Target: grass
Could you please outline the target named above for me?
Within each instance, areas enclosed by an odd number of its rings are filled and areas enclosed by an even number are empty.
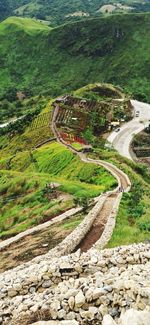
[[[124,95],[120,88],[115,87],[111,84],[93,83],[95,84],[89,84],[75,91],[74,90],[74,95],[77,96],[89,99],[93,99],[98,100],[102,99],[103,100],[115,98],[124,98]]]
[[[18,30],[22,30],[28,34],[32,36],[33,35],[34,37],[34,33],[36,34],[41,31],[47,31],[47,32],[51,30],[51,28],[45,24],[42,23],[34,19],[28,18],[14,17],[10,17],[0,24],[0,34],[7,32],[8,26],[11,25],[13,32],[17,31]]]
[[[16,18],[10,18],[0,24],[0,42],[1,72],[0,79],[1,87],[0,96],[3,97],[13,89],[22,90],[32,90],[32,94],[47,93],[52,96],[56,96],[69,91],[74,90],[88,83],[99,82],[104,82],[113,83],[119,85],[138,98],[140,95],[143,100],[150,100],[149,89],[149,68],[150,56],[148,46],[150,32],[149,28],[150,14],[146,13],[144,14],[135,14],[115,15],[104,18],[99,18],[86,20],[64,25],[57,28],[51,29],[43,24],[38,22]]]
[[[70,145],[78,151],[81,151],[83,147],[84,146],[79,143],[75,142],[74,142]]]
[[[134,219],[129,220],[129,214],[127,210],[128,201],[125,195],[120,205],[119,212],[117,218],[116,226],[111,239],[108,245],[108,247],[114,247],[122,245],[126,245],[134,243],[143,242],[150,239],[150,234],[148,230],[145,230],[141,228],[142,224],[146,225],[146,223],[150,222],[149,211],[150,213],[150,205],[146,205],[146,214],[141,217],[137,219],[133,220]],[[145,205],[145,201],[147,200],[147,197],[144,197],[143,201],[143,205]]]
[[[33,102],[32,110],[40,107],[41,108],[41,112],[32,122],[36,124],[37,120],[39,120],[38,125],[38,127],[33,127],[33,129],[31,124],[30,123],[29,127],[26,127],[21,134],[17,134],[12,137],[11,133],[0,137],[0,141],[1,157],[5,157],[6,161],[7,159],[7,155],[9,158],[10,154],[15,155],[17,151],[18,153],[19,151],[23,152],[25,148],[30,151],[32,149],[46,140],[54,137],[50,127],[52,106],[52,100],[48,100],[47,98],[42,98],[42,100],[35,99],[25,100],[25,102],[23,105],[23,109],[24,111],[24,106],[27,107],[31,106],[30,101],[36,102],[34,104]],[[48,114],[47,118],[46,116],[46,121],[40,120],[41,115],[43,116],[44,114]]]
[[[78,214],[78,215],[73,217],[73,219],[71,218],[67,220],[64,221],[61,225],[61,227],[65,230],[69,230],[73,231],[83,220],[84,219],[84,215],[82,214]]]
[[[150,228],[150,205],[149,201],[150,195],[150,178],[143,166],[139,164],[139,165],[120,156],[117,152],[108,150],[103,150],[97,149],[92,155],[93,158],[100,158],[111,162],[116,165],[126,173],[128,174],[132,184],[131,191],[127,194],[125,193],[119,207],[119,209],[116,221],[116,225],[111,238],[106,247],[114,247],[122,245],[126,245],[139,242],[143,242],[150,239],[150,233],[149,235]]]
[[[44,146],[32,152],[25,151],[17,153],[11,160],[10,170],[5,170],[6,167],[3,159],[1,163],[4,169],[0,171],[0,193],[1,197],[0,204],[0,238],[5,238],[16,234],[40,223],[46,221],[68,209],[74,206],[74,198],[91,198],[97,196],[102,192],[114,187],[116,183],[115,179],[104,169],[93,164],[87,164],[82,162],[70,151],[63,146],[55,142]],[[59,185],[57,198],[51,197],[51,193],[48,192],[46,185],[51,182],[55,182]],[[64,201],[59,197],[63,194],[71,195]]]

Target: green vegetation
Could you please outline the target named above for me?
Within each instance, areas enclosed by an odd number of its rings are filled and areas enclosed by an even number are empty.
[[[7,129],[7,133],[0,136],[0,203],[0,238],[6,238],[11,236],[52,218],[73,206],[82,205],[84,209],[84,213],[87,213],[89,203],[92,198],[116,186],[116,180],[103,168],[94,164],[88,164],[84,163],[74,154],[63,146],[55,142],[37,147],[35,146],[41,142],[53,137],[52,133],[49,126],[51,122],[52,101],[40,96],[30,99],[26,99],[21,102],[26,107],[32,106],[32,113],[34,116],[34,109],[39,109],[40,113],[36,117],[32,116],[31,120],[26,124],[21,126],[22,130],[14,127],[14,131]],[[126,159],[121,157],[114,151],[103,149],[104,140],[99,140],[93,132],[99,116],[92,114],[90,118],[92,127],[86,130],[89,140],[93,139],[96,145],[93,153],[91,153],[92,157],[98,158],[110,161],[125,171],[129,176],[132,182],[132,189],[128,194],[124,194],[120,207],[117,219],[116,227],[108,247],[142,241],[149,239],[150,212],[149,195],[150,179],[145,166],[131,162]],[[125,97],[121,89],[113,87],[112,85],[92,84],[75,91],[74,95],[82,98],[92,99],[96,102],[108,103],[117,97]],[[80,219],[76,218],[65,222],[64,230],[74,229],[80,223]],[[77,143],[73,143],[76,149],[81,150],[81,145]]]
[[[78,20],[87,17],[92,17],[99,16],[103,14],[100,10],[100,8],[104,5],[110,4],[114,5],[115,4],[113,13],[120,12],[122,13],[130,11],[134,11],[138,12],[143,11],[150,11],[150,7],[149,0],[143,1],[139,0],[133,1],[135,0],[93,0],[91,5],[90,1],[74,0],[75,1],[68,0],[66,5],[66,0],[4,0],[0,0],[0,18],[1,20],[9,16],[13,15],[27,17],[36,17],[37,19],[49,21],[48,22],[53,25],[57,25],[61,24],[65,22]],[[117,7],[116,5],[117,3],[123,6]],[[106,10],[105,14],[109,14],[109,10]]]
[[[41,93],[53,96],[59,95],[78,88],[88,83],[97,82],[106,82],[118,84],[137,97],[141,94],[143,100],[150,100],[149,89],[149,72],[150,52],[148,47],[150,34],[149,26],[150,20],[150,14],[145,14],[115,15],[104,18],[92,19],[65,25],[58,28],[51,29],[41,23],[36,23],[29,20],[18,18],[10,18],[0,24],[0,57],[1,71],[0,80],[1,88],[0,95],[1,99],[5,99],[5,97],[13,88],[19,91],[28,91],[32,90],[33,95]]]
[[[142,148],[146,147],[150,147],[150,134],[149,136],[150,130],[150,125],[147,129],[147,133],[146,131],[144,131],[139,134],[135,135],[133,140],[132,145],[134,147],[142,147]]]
[[[4,21],[3,22],[1,25],[1,33],[5,31],[8,27],[8,24],[11,24],[14,29],[18,29],[23,30],[30,35],[33,35],[35,31],[36,35],[38,31],[48,31],[51,29],[48,26],[34,19],[28,18],[14,17],[10,17]]]
[[[2,149],[2,156],[5,156],[6,160],[8,159],[8,166],[9,164],[9,157],[11,161],[10,153],[15,156],[17,152],[24,151],[25,149],[29,151],[47,140],[54,138],[50,127],[49,126],[51,122],[51,113],[52,107],[51,105],[52,101],[50,101],[46,98],[40,96],[40,98],[33,98],[23,101],[22,106],[26,113],[22,119],[8,125],[7,127],[0,129],[0,135],[1,133],[0,142],[0,149]],[[41,114],[38,114],[40,110]],[[6,117],[7,112],[5,112]],[[3,168],[3,166],[0,167]]]
[[[150,155],[150,123],[149,125],[145,130],[134,136],[133,140],[131,146],[132,144],[132,149],[136,156],[140,158],[138,159],[144,159],[143,163],[144,162],[149,166],[147,159],[143,157],[149,157]]]
[[[109,101],[116,98],[123,98],[126,96],[123,94],[123,90],[119,87],[115,87],[111,84],[95,83],[93,84],[89,84],[75,91],[74,90],[74,95],[77,96],[88,99],[93,100],[99,101],[101,100],[110,102]]]
[[[109,150],[104,150],[96,149],[94,153],[92,153],[92,157],[96,158],[100,158],[111,162],[116,165],[121,169],[128,174],[132,184],[131,191],[123,194],[123,198],[120,204],[119,210],[116,222],[116,226],[111,239],[107,246],[109,247],[113,247],[121,245],[125,245],[137,242],[148,240],[150,235],[149,233],[150,229],[150,205],[149,201],[150,195],[150,178],[146,170],[145,166],[133,162],[120,156],[117,152]]]
[[[53,143],[44,146],[32,152],[28,151],[20,152],[10,158],[9,170],[6,170],[8,163],[8,159],[3,158],[0,163],[3,168],[0,173],[0,212],[1,216],[0,223],[0,237],[5,238],[9,236],[14,235],[28,228],[50,219],[73,206],[80,201],[84,202],[89,198],[95,197],[102,192],[114,187],[116,183],[115,179],[104,169],[93,164],[86,164],[82,162],[70,151],[60,144]],[[58,189],[51,189],[46,185],[54,182],[58,184]],[[66,201],[62,199],[60,195],[67,195]]]
[[[82,214],[78,214],[80,215],[74,216],[74,217],[64,221],[61,225],[61,226],[63,229],[72,231],[83,221],[84,217],[84,215]]]

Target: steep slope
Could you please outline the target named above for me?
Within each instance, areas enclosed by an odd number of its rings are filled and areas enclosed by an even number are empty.
[[[55,25],[59,25],[65,22],[74,21],[88,17],[93,17],[101,15],[106,14],[121,12],[121,13],[128,12],[134,12],[150,11],[150,5],[149,0],[144,1],[136,0],[138,1],[130,0],[95,0],[91,1],[75,0],[74,1],[68,0],[66,4],[65,0],[17,0],[0,0],[0,20],[4,19],[12,15],[27,17],[35,17],[39,19],[48,20],[51,24]]]
[[[94,19],[62,26],[51,30],[50,28],[42,24],[19,18],[10,18],[0,24],[0,57],[1,73],[0,77],[1,89],[0,95],[3,96],[15,87],[19,90],[26,89],[31,89],[34,95],[42,91],[47,92],[51,95],[56,95],[67,91],[72,90],[91,82],[97,82],[102,81],[121,85],[131,92],[138,94],[148,100],[150,99],[149,88],[150,53],[149,49],[150,27],[150,14],[146,14],[120,15],[116,15],[101,19]]]
[[[17,8],[30,2],[30,0],[0,0],[0,20],[2,20],[6,18],[7,17],[11,16],[13,12],[13,10],[17,9]]]

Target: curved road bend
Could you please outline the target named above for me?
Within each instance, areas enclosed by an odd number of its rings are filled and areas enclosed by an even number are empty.
[[[150,117],[150,104],[143,103],[135,100],[131,100],[131,103],[133,107],[135,112],[138,111],[140,116],[136,117],[134,113],[134,117],[132,120],[121,127],[119,132],[113,131],[109,136],[107,140],[108,140],[119,153],[121,155],[131,160],[133,160],[133,159],[130,152],[130,145],[134,135],[142,131],[145,127],[149,125]]]
[[[81,249],[81,252],[85,252],[89,249],[98,241],[102,234],[111,212],[113,210],[115,203],[121,199],[121,193],[118,192],[118,186],[115,190],[108,192],[107,193],[105,201],[103,206],[101,210],[98,214],[90,230],[76,248],[75,251],[79,248]],[[118,185],[123,187],[126,192],[130,189],[130,181],[125,173],[123,173],[120,169],[109,163],[104,161],[87,158],[85,154],[77,151],[72,146],[68,144],[61,138],[58,130],[57,129],[56,124],[57,116],[59,109],[58,104],[53,111],[52,122],[51,128],[58,142],[69,148],[72,152],[76,153],[83,162],[88,163],[93,163],[97,165],[100,165],[107,169],[117,180],[118,181]]]

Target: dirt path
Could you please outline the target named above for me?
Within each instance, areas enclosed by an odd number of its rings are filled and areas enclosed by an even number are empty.
[[[80,248],[81,250],[81,252],[85,252],[88,250],[98,241],[102,234],[105,227],[106,222],[107,222],[110,211],[112,210],[117,196],[117,194],[113,194],[108,198],[107,198],[102,209],[100,213],[96,218],[90,231],[85,237],[81,243],[80,243],[76,249],[76,250]]]
[[[59,107],[57,104],[54,109],[52,120],[52,125],[51,127],[55,137],[57,138],[57,141],[65,146],[73,152],[78,155],[81,160],[86,163],[93,163],[104,167],[105,168],[117,179],[118,183],[118,187],[113,191],[111,191],[109,196],[107,197],[102,209],[99,214],[96,218],[89,232],[76,248],[75,252],[79,247],[83,253],[84,252],[88,250],[98,241],[102,234],[111,212],[113,209],[114,205],[117,201],[119,199],[120,195],[118,188],[121,187],[123,188],[123,191],[128,191],[131,185],[127,175],[114,165],[104,161],[87,158],[85,154],[81,152],[79,152],[75,149],[69,144],[64,141],[61,137],[56,127],[57,115],[59,111]]]
[[[68,218],[76,218],[72,216],[83,209],[78,207],[70,210],[52,220],[28,230],[23,233],[18,234],[18,235],[0,243],[0,248],[2,256],[1,260],[6,261],[3,263],[4,269],[16,266],[24,261],[30,260],[34,257],[45,253],[53,247],[64,239],[68,234],[68,232],[60,232],[58,238],[51,238],[56,236],[55,235],[51,236],[52,229],[56,235],[57,231],[58,223],[64,221]],[[105,225],[112,210],[115,202],[118,198],[119,193],[117,189],[111,192],[110,192],[109,196],[106,196],[106,200],[102,209],[95,221],[88,234],[80,244],[77,248],[81,247],[81,251],[86,251],[92,247],[101,236],[105,227]],[[70,145],[65,142],[60,136],[56,127],[56,121],[59,108],[56,106],[53,113],[52,124],[51,128],[58,142],[62,143],[66,147],[73,152],[78,155],[81,160],[86,163],[93,163],[102,166],[112,173],[113,176],[117,178],[119,186],[123,186],[124,190],[127,191],[130,185],[126,175],[122,171],[111,164],[104,161],[91,159],[86,157],[86,155],[76,150]],[[1,263],[0,264],[0,269],[3,270]],[[8,259],[10,261],[8,264]],[[8,249],[5,248],[8,246]]]

